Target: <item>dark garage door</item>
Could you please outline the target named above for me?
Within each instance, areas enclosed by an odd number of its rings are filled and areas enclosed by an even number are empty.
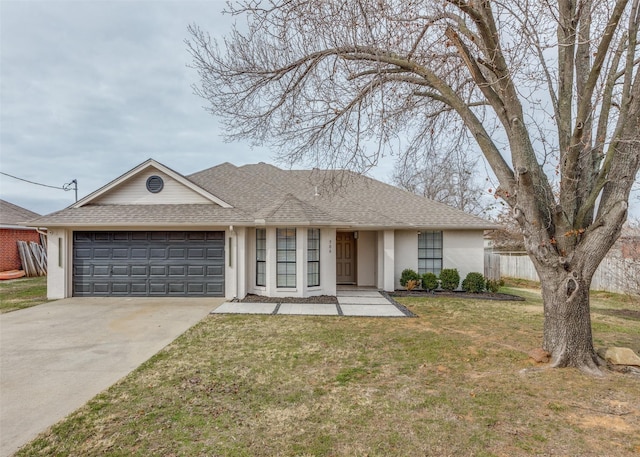
[[[149,232],[120,231],[116,232],[74,232],[73,251],[73,296],[224,296],[224,232],[184,232],[160,231]]]

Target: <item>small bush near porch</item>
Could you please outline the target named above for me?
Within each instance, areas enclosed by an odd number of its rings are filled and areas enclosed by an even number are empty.
[[[29,444],[17,455],[97,455],[324,456],[532,456],[536,455],[637,456],[640,452],[640,403],[637,377],[612,372],[604,379],[591,378],[571,369],[538,370],[526,353],[541,344],[542,308],[538,292],[520,284],[518,290],[506,289],[526,296],[527,300],[503,302],[445,297],[398,298],[419,317],[407,319],[224,315],[211,315],[118,384]],[[617,345],[640,351],[640,302],[625,296],[597,293],[593,298],[593,323],[596,346]]]

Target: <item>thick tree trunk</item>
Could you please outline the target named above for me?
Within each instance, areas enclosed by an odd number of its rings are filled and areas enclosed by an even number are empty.
[[[553,367],[575,367],[591,374],[600,374],[601,359],[597,355],[593,346],[590,313],[589,291],[592,275],[584,276],[574,271],[566,271],[560,264],[557,268],[537,268],[540,276],[544,308],[544,331],[543,348],[551,354],[551,363]]]

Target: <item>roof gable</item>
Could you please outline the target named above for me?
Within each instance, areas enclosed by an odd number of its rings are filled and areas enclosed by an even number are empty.
[[[291,194],[287,194],[284,199],[277,202],[273,205],[264,209],[256,214],[256,221],[268,221],[272,223],[287,223],[309,225],[315,224],[320,225],[331,225],[338,222],[334,216],[308,203],[302,201]]]
[[[71,207],[79,208],[89,204],[108,205],[155,205],[178,204],[215,204],[224,208],[231,208],[231,205],[173,170],[153,160],[149,159],[76,203]],[[157,187],[148,188],[148,179],[154,175],[161,179],[156,181]]]

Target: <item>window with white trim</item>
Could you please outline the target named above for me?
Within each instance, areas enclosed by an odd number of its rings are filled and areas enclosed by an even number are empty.
[[[266,229],[256,229],[256,286],[266,286]]]
[[[277,277],[277,288],[291,288],[296,287],[296,228],[278,228],[276,231],[276,243],[277,269],[276,273]]]
[[[442,231],[421,231],[418,236],[418,273],[422,275],[423,274],[429,272],[439,275],[442,269],[443,247],[443,235]]]
[[[307,250],[307,286],[320,286],[320,229],[315,229],[308,229]]]

